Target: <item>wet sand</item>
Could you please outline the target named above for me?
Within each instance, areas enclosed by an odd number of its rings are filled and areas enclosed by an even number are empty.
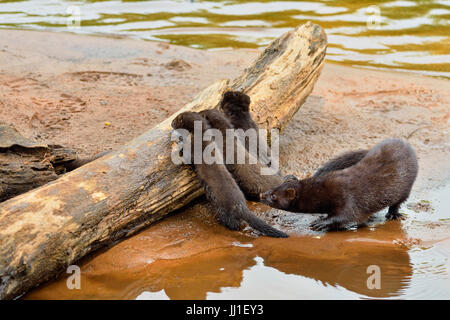
[[[113,247],[85,259],[79,263],[82,271],[81,290],[67,290],[66,275],[29,293],[25,299],[149,299],[160,298],[183,299],[246,299],[279,299],[407,298],[450,298],[450,204],[448,199],[450,194],[450,113],[448,81],[404,73],[384,72],[326,64],[309,100],[294,117],[281,136],[280,157],[282,173],[306,177],[331,156],[348,149],[367,148],[387,137],[405,138],[414,146],[419,158],[420,172],[411,196],[402,210],[408,216],[404,222],[385,222],[382,211],[369,227],[353,231],[323,234],[310,231],[308,226],[318,215],[290,214],[252,203],[250,208],[292,235],[289,239],[274,239],[255,236],[251,231],[231,232],[216,223],[203,199]],[[29,138],[75,148],[80,154],[88,156],[107,149],[114,149],[160,122],[188,102],[202,89],[218,79],[235,77],[260,53],[256,50],[204,51],[143,41],[27,31],[0,30],[0,122],[12,125]],[[377,264],[381,271],[382,289],[367,289],[367,267]]]

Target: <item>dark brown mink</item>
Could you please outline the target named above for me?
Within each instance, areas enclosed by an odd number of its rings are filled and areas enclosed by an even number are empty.
[[[224,113],[217,110],[206,110],[199,113],[208,121],[208,122],[211,127],[221,131],[224,143],[222,151],[225,161],[227,158],[227,151],[233,151],[233,155],[231,163],[224,162],[227,168],[233,176],[239,186],[248,199],[255,200],[259,200],[260,193],[265,192],[279,185],[283,182],[283,178],[277,174],[269,175],[262,175],[260,170],[266,166],[258,162],[254,158],[254,163],[250,163],[251,153],[250,155],[237,138],[233,139],[234,143],[234,149],[227,148],[226,141],[226,129],[233,129],[233,126]],[[237,157],[239,153],[244,155],[245,163],[239,165]]]
[[[342,170],[346,168],[350,167],[354,165],[364,158],[367,154],[369,150],[358,150],[346,152],[335,157],[328,161],[319,168],[312,177],[317,177],[325,174],[331,171]]]
[[[346,152],[335,157],[328,161],[324,164],[314,173],[313,177],[316,177],[324,175],[332,171],[341,170],[352,166],[359,162],[366,155],[369,150],[358,150]],[[298,181],[297,177],[291,174],[283,177],[283,182],[291,181],[293,180]]]
[[[358,150],[354,151],[349,151],[335,157],[328,161],[324,164],[314,173],[313,177],[317,177],[326,174],[331,171],[342,170],[351,166],[352,166],[361,160],[366,155],[369,150]],[[298,178],[293,175],[288,175],[283,178],[284,182],[292,180],[298,180]]]
[[[345,169],[332,171],[303,180],[291,180],[261,195],[261,201],[273,207],[293,212],[312,213],[328,213],[327,217],[316,220],[311,225],[312,230],[340,230],[354,225],[359,226],[368,220],[372,214],[388,206],[387,220],[394,220],[402,217],[398,210],[401,204],[408,198],[418,171],[418,162],[414,151],[408,143],[399,139],[387,139],[374,146],[362,159],[355,164]]]
[[[223,95],[222,99],[220,103],[220,107],[227,116],[235,129],[240,128],[244,130],[253,129],[258,130],[258,127],[252,118],[249,111],[249,107],[251,101],[249,96],[241,92],[237,91],[226,91]]]
[[[251,129],[255,130],[258,136],[259,128],[251,116],[249,107],[251,101],[249,96],[239,91],[226,91],[223,95],[220,105],[221,110],[223,111],[235,129],[241,129],[244,131]],[[261,139],[257,136],[258,145],[255,154],[249,150],[249,139],[247,136],[242,142],[247,150],[254,156],[258,158],[262,163],[270,166],[271,158],[270,150],[265,139]],[[260,152],[262,156],[258,156]]]
[[[232,230],[239,230],[241,226],[241,220],[245,221],[253,228],[268,236],[284,238],[289,236],[288,235],[272,227],[262,220],[252,214],[252,212],[247,208],[246,199],[231,175],[223,164],[214,163],[206,165],[203,161],[199,164],[193,164],[197,175],[203,186],[207,198],[216,212],[216,216],[220,223]],[[172,128],[177,129],[182,128],[188,130],[193,136],[194,132],[194,121],[202,121],[202,131],[209,129],[209,125],[205,119],[197,113],[191,112],[184,112],[176,117],[172,123]],[[215,142],[207,141],[203,141],[202,150],[210,144]]]

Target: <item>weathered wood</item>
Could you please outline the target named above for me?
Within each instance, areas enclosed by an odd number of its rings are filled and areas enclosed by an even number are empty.
[[[4,125],[0,125],[0,202],[4,201],[8,199],[43,185],[57,178],[59,174],[65,173],[68,165],[78,161],[76,151],[56,145],[48,145],[32,141],[24,137],[13,128]]]
[[[136,232],[171,212],[185,205],[203,193],[192,170],[187,166],[176,166],[171,161],[170,123],[176,114],[116,151],[67,174],[49,184],[0,204],[0,297],[4,299],[14,298],[40,283],[53,277],[69,265],[97,249]],[[275,40],[239,78],[231,82],[227,80],[220,81],[207,88],[178,112],[190,110],[198,111],[217,106],[224,89],[243,90],[252,98],[252,111],[258,123],[267,128],[282,128],[302,104],[312,90],[323,65],[327,43],[325,34],[319,26],[307,23]]]
[[[56,179],[60,175],[73,170],[106,154],[110,151],[104,152],[89,158],[79,158],[74,150],[57,145],[50,145],[35,142],[22,136],[18,131],[11,127],[0,124],[0,202],[4,201],[18,195],[41,186]]]

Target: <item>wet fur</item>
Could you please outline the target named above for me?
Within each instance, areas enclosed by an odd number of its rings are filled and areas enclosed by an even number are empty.
[[[327,217],[313,222],[311,226],[313,230],[340,230],[352,225],[361,225],[369,219],[372,214],[388,206],[389,208],[386,218],[390,220],[402,218],[398,211],[401,204],[408,198],[418,171],[418,165],[416,156],[412,148],[407,142],[397,139],[387,139],[376,145],[361,159],[356,161],[363,154],[362,150],[352,153],[347,153],[336,158],[326,164],[313,177],[302,180],[290,180],[262,195],[261,201],[273,207],[293,212],[312,213],[328,213]],[[337,167],[350,165],[342,170],[333,170]]]
[[[245,131],[249,129],[254,129],[258,134],[259,127],[254,121],[251,116],[249,107],[251,101],[249,96],[239,91],[226,91],[223,95],[220,105],[220,109],[224,112],[234,129],[242,129]],[[261,147],[262,155],[261,159],[262,163],[270,166],[271,159],[270,150],[266,140],[258,138],[258,143],[257,154],[251,154],[257,158]],[[245,141],[241,141],[249,152],[249,139],[246,137]]]
[[[259,200],[259,194],[265,192],[281,184],[283,181],[282,177],[276,174],[272,175],[261,175],[261,169],[265,166],[259,162],[255,164],[250,164],[248,160],[252,155],[248,153],[241,143],[235,138],[234,159],[233,164],[226,164],[227,168],[233,176],[240,188],[249,199],[255,200]],[[208,121],[208,122],[211,127],[220,130],[225,142],[226,130],[235,128],[233,126],[224,113],[217,110],[206,110],[199,113]],[[240,152],[245,153],[245,164],[237,164],[237,159],[236,155]],[[226,160],[226,145],[224,142],[223,155]]]
[[[247,207],[245,197],[231,175],[223,164],[206,164],[202,163],[193,165],[199,179],[204,187],[207,199],[211,202],[212,206],[216,212],[216,216],[220,223],[232,230],[239,230],[241,227],[241,219],[245,221],[252,227],[265,235],[273,237],[288,237],[286,234],[272,227],[260,219],[253,215]],[[203,121],[202,130],[204,131],[211,127],[204,118],[197,113],[191,112],[186,112],[179,115],[173,120],[172,125],[173,129],[184,128],[193,133],[193,121]],[[214,142],[203,141],[203,150],[208,144]]]
[[[331,171],[342,170],[346,168],[350,167],[354,165],[364,158],[367,154],[369,150],[358,150],[346,152],[330,160],[323,165],[317,170],[313,176],[316,177],[326,174]]]

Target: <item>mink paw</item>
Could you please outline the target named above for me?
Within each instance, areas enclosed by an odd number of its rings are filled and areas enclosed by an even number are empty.
[[[339,220],[334,217],[330,218],[326,217],[327,218],[320,218],[314,221],[310,224],[310,228],[315,231],[336,231],[347,230],[357,228],[357,225]]]
[[[404,220],[405,218],[406,217],[402,214],[398,212],[388,212],[385,217],[386,217],[386,220]]]
[[[310,228],[315,231],[328,231],[333,229],[333,225],[335,224],[331,219],[325,218],[320,218],[314,221],[310,224]]]

